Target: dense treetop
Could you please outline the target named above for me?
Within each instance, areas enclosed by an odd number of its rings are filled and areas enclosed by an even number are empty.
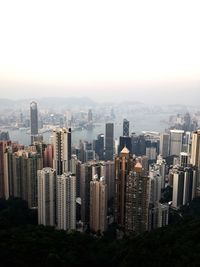
[[[164,228],[155,230],[150,233],[147,232],[139,236],[132,235],[128,237],[126,236],[122,239],[116,239],[115,226],[110,227],[109,231],[102,237],[92,236],[92,235],[75,232],[68,234],[64,231],[60,231],[56,230],[52,227],[36,226],[36,216],[35,212],[28,209],[26,202],[19,199],[11,199],[7,201],[0,199],[0,266],[21,266],[49,266],[112,266],[193,266],[199,266],[200,242],[200,221],[199,216],[200,212],[199,205],[200,201],[196,200],[188,207],[186,207],[177,216],[179,218],[176,223]]]

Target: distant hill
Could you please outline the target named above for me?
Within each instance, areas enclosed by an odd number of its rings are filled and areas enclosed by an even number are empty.
[[[96,105],[96,103],[94,101],[87,97],[44,97],[46,98],[24,99],[13,100],[0,98],[0,109],[11,108],[18,108],[22,106],[26,106],[28,107],[31,101],[34,100],[42,107],[47,108],[53,108],[60,107],[58,108],[64,107],[68,108],[73,107],[81,107],[88,106],[92,107]]]
[[[0,108],[9,108],[13,107],[13,106],[15,103],[15,101],[13,100],[0,98]]]
[[[66,98],[58,97],[47,97],[49,98],[44,98],[38,99],[39,104],[42,106],[51,107],[55,107],[59,105],[60,106],[66,107],[83,106],[95,106],[96,103],[94,101],[87,97],[70,97]]]

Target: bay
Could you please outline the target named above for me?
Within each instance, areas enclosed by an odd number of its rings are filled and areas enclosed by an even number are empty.
[[[128,118],[130,122],[130,134],[134,132],[139,135],[142,131],[151,131],[162,132],[166,130],[169,126],[167,122],[170,114],[158,114],[144,113],[138,114],[138,112],[136,117],[135,114],[130,114]],[[84,129],[82,130],[76,130],[72,132],[72,145],[75,146],[79,144],[79,140],[91,141],[97,138],[97,134],[105,134],[105,123],[94,123],[93,129],[89,130]],[[30,145],[30,134],[26,134],[26,130],[12,129],[7,129],[5,128],[1,131],[8,131],[10,136],[11,141],[15,141],[26,146]],[[116,118],[114,122],[114,139],[120,138],[118,137],[122,135],[123,129],[123,121]],[[46,143],[50,143],[52,132],[44,132],[43,135],[43,139]]]

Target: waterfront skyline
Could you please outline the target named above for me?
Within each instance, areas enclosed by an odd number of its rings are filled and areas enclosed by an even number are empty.
[[[0,70],[1,74],[0,81],[1,97],[16,99],[23,97],[31,98],[49,96],[88,96],[100,102],[126,100],[133,98],[138,101],[142,99],[151,103],[164,102],[168,100],[173,101],[184,102],[191,96],[190,101],[196,103],[199,95],[200,79],[200,56],[199,52],[200,40],[198,33],[198,27],[200,20],[198,13],[200,5],[198,1],[170,1],[166,3],[156,0],[150,1],[102,1],[98,3],[94,1],[27,1],[21,0],[16,2],[12,0],[1,2],[0,21],[1,46],[0,55]],[[173,99],[168,97],[169,93],[174,93]],[[184,92],[185,96],[177,97]],[[159,96],[160,91],[165,98]]]

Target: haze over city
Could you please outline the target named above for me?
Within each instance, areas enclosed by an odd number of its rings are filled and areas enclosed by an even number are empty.
[[[119,101],[124,100],[145,101],[153,104],[164,103],[179,103],[198,104],[200,81],[200,55],[199,51],[200,43],[199,29],[200,19],[198,12],[200,6],[199,1],[169,1],[165,2],[156,0],[150,1],[67,1],[11,1],[3,1],[0,5],[0,32],[1,36],[0,65],[0,81],[1,97],[14,99],[53,96],[88,96],[97,101]]]
[[[89,266],[113,266],[117,267],[142,266],[199,266],[200,241],[200,69],[199,0],[100,0],[7,0],[0,3],[0,266],[30,267]]]

